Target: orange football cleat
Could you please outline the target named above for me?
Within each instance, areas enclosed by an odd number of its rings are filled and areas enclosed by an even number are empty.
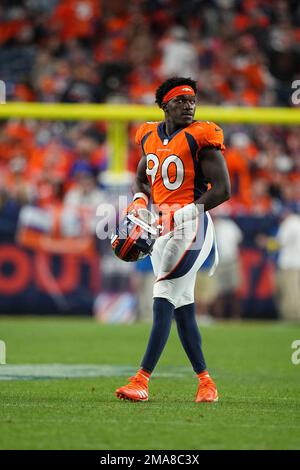
[[[214,382],[207,372],[198,375],[199,379],[199,383],[195,401],[196,403],[203,402],[217,402],[218,400],[218,394],[216,386]]]
[[[115,393],[117,397],[122,400],[141,401],[148,401],[148,395],[149,397],[148,388],[148,377],[139,372],[134,376],[129,378],[130,383],[126,385],[117,389]]]

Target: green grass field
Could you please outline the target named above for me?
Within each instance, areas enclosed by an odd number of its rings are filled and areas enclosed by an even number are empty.
[[[179,342],[175,325],[156,372],[150,383],[150,400],[146,403],[119,402],[114,395],[114,389],[125,383],[127,378],[137,367],[145,348],[150,326],[146,324],[124,325],[100,325],[89,319],[61,318],[0,318],[0,339],[5,341],[7,349],[7,366],[0,366],[0,449],[141,449],[145,450],[156,449],[172,450],[179,449],[300,449],[300,365],[293,365],[291,361],[293,340],[300,339],[300,326],[275,323],[223,323],[201,328],[207,362],[219,388],[220,402],[215,404],[197,404],[193,401],[197,386],[197,382]],[[28,381],[17,364],[30,364],[99,365],[103,365],[103,377],[41,378],[37,366],[29,368],[35,378]],[[48,376],[56,370],[64,374],[63,366],[51,366]],[[18,380],[12,380],[14,374],[21,375]]]

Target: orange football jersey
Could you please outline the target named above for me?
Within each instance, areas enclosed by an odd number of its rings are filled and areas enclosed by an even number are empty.
[[[199,198],[207,189],[208,181],[205,181],[201,172],[199,151],[205,147],[215,147],[223,151],[225,149],[223,133],[222,129],[213,122],[205,121],[195,121],[188,126],[180,129],[169,136],[165,134],[165,122],[151,122],[145,123],[138,128],[136,135],[136,143],[142,147],[143,152],[147,157],[147,175],[151,188],[151,192],[153,203],[160,206],[162,204],[183,206],[192,202]]]

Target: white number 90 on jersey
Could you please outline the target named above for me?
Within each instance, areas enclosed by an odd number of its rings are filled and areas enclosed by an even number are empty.
[[[170,155],[165,158],[161,163],[156,154],[151,153],[147,155],[147,168],[146,172],[148,176],[150,176],[152,185],[153,185],[157,176],[158,170],[160,170],[162,181],[167,190],[176,190],[182,185],[184,178],[184,166],[182,160],[176,155]]]

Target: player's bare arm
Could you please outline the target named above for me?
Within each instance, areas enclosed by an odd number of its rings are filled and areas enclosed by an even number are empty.
[[[133,184],[133,192],[136,193],[143,193],[147,195],[149,198],[150,194],[150,186],[147,177],[146,172],[147,164],[147,160],[145,155],[143,155],[138,165],[134,183]]]
[[[230,179],[227,167],[221,151],[213,147],[205,147],[199,153],[199,158],[204,179],[211,184],[211,189],[203,194],[202,194],[200,198],[195,201],[195,204],[203,204],[205,212],[221,204],[230,198]]]

